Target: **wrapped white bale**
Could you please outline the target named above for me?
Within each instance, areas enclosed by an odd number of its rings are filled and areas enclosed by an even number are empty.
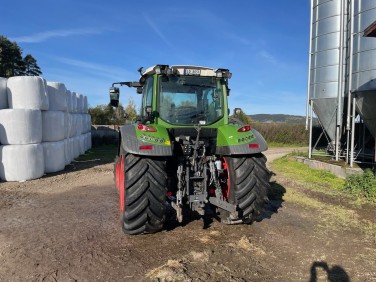
[[[74,138],[73,136],[73,154],[74,158],[75,158],[79,157],[80,153],[80,143],[79,136],[75,136]]]
[[[23,181],[35,179],[42,177],[44,174],[44,163],[43,148],[41,144],[28,144],[26,145],[8,145],[0,146],[0,158],[2,165],[0,165],[0,179],[7,181]]]
[[[85,135],[80,135],[79,138],[79,147],[80,155],[86,154],[85,153],[85,138],[86,140]]]
[[[65,152],[64,141],[59,141],[55,142],[42,142],[44,158],[45,169],[45,173],[51,173],[63,170],[65,167]]]
[[[8,107],[7,89],[7,79],[2,77],[0,77],[0,109],[7,109]]]
[[[81,135],[82,134],[84,130],[83,125],[84,125],[83,118],[83,114],[76,114],[77,116],[77,127],[78,135]]]
[[[74,119],[73,114],[69,113],[69,138],[72,138],[74,135]]]
[[[78,135],[78,124],[77,126],[78,121],[77,114],[70,114],[70,132],[69,137],[74,137]]]
[[[70,133],[71,122],[70,115],[68,112],[64,112],[64,139],[66,139],[70,137],[69,135]]]
[[[85,151],[86,149],[86,151],[91,149],[91,133],[86,133],[85,136],[86,142],[85,140],[86,147]]]
[[[83,115],[84,123],[84,129],[83,133],[87,133],[91,131],[91,116],[89,114],[85,114]]]
[[[68,140],[69,152],[70,156],[69,156],[71,161],[73,161],[75,157],[74,154],[75,153],[74,150],[74,138],[69,138]]]
[[[49,102],[49,110],[52,111],[67,111],[67,90],[64,84],[59,82],[53,82],[47,81],[47,91]]]
[[[83,134],[87,133],[87,118],[85,114],[81,114],[81,119],[82,123],[81,127],[82,125],[82,130],[81,134]]]
[[[80,122],[81,122],[79,114],[75,113],[77,114],[74,114],[75,128],[75,136],[79,136],[81,133],[80,126]]]
[[[81,114],[85,114],[85,97],[84,95],[80,95],[80,98],[78,98],[82,101],[80,102],[81,104]]]
[[[34,76],[17,76],[15,77],[10,77],[7,82],[7,93],[9,108],[14,109],[25,109],[48,110],[49,108],[49,103],[46,90],[46,86],[45,81],[42,77]]]
[[[17,145],[32,144],[41,143],[42,139],[42,115],[40,110],[22,109],[4,109],[0,111],[0,143],[4,145],[10,144],[13,145]]]
[[[67,109],[68,112],[71,113],[73,112],[72,95],[71,91],[67,90],[66,93]]]
[[[74,142],[73,138],[68,138],[70,139],[66,139],[68,140],[69,152],[70,162],[74,161],[74,150],[73,145],[74,147]]]
[[[86,132],[87,130],[87,119],[86,114],[81,114],[81,118],[82,126],[81,124],[82,128],[82,132],[80,133],[84,134],[88,132]]]
[[[66,165],[70,164],[71,160],[71,155],[70,150],[69,139],[65,139],[63,140],[64,144],[64,151],[65,165]]]
[[[80,129],[79,125],[80,119],[79,121],[79,116],[76,112],[74,115],[73,113],[74,119],[73,118],[74,122],[74,136],[76,137],[80,135]]]
[[[77,93],[75,92],[73,92],[71,93],[72,97],[72,113],[77,113],[77,103],[78,105],[77,97]]]
[[[88,113],[88,100],[87,96],[84,96],[84,102],[83,109],[83,113],[86,114]]]
[[[71,127],[71,133],[73,137],[81,135],[83,131],[83,118],[81,114],[72,114],[71,117],[71,122],[72,120]]]
[[[83,106],[84,101],[83,96],[84,95],[76,93],[77,103],[77,113],[79,113],[79,114],[83,112],[83,107],[84,105]]]
[[[42,114],[42,125],[43,129],[42,134],[42,141],[45,142],[49,142],[60,141],[64,139],[65,131],[65,127],[64,112],[60,111],[43,111]]]

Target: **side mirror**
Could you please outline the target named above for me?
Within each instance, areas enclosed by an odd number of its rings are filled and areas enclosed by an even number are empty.
[[[145,109],[145,111],[147,115],[151,115],[152,111],[152,107],[150,106],[146,106]]]
[[[241,108],[235,108],[234,110],[234,114],[237,115],[239,115],[243,112]]]
[[[111,106],[116,107],[118,107],[119,103],[119,100],[120,92],[118,87],[112,87],[109,89],[110,101]]]
[[[143,88],[141,87],[137,87],[137,91],[136,89],[137,94],[142,94],[143,90]]]

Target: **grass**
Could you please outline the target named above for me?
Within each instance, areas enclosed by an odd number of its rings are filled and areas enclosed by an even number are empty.
[[[308,167],[304,164],[296,161],[292,156],[298,156],[307,157],[307,152],[294,152],[284,158],[276,160],[273,164],[274,168],[294,178],[299,183],[319,191],[330,195],[341,193],[346,196],[355,198],[355,203],[360,204],[368,202],[372,202],[376,203],[376,180],[372,171],[367,170],[362,174],[347,175],[346,180],[340,179],[333,174],[324,170],[313,169]],[[326,157],[316,157],[312,159],[344,167],[349,167],[343,160],[338,162],[331,160]]]
[[[355,228],[359,230],[368,237],[372,238],[376,238],[376,224],[368,220],[359,219],[356,210],[358,206],[368,202],[367,199],[357,197],[354,201],[354,194],[345,190],[346,181],[337,177],[333,174],[329,172],[310,168],[304,164],[296,161],[292,156],[287,156],[276,160],[272,164],[272,169],[276,172],[281,174],[288,179],[293,179],[292,187],[288,187],[283,197],[285,201],[291,202],[300,205],[317,212],[317,215],[320,219],[320,226],[323,233],[327,229],[333,230],[339,227],[344,230],[351,228]],[[341,205],[324,202],[311,196],[306,194],[303,190],[292,188],[295,183],[305,188],[330,196],[343,199],[353,208],[344,207]]]
[[[310,197],[296,190],[291,190],[289,189],[284,198],[286,201],[295,203],[308,208],[317,212],[317,215],[320,219],[320,223],[321,231],[329,230],[334,230],[340,228],[343,230],[347,230],[351,228],[355,228],[359,230],[369,238],[376,238],[376,224],[368,220],[363,219],[359,219],[356,211],[351,209],[333,204],[325,203]]]
[[[88,161],[99,160],[105,162],[113,162],[117,153],[117,146],[115,145],[102,145],[100,146],[92,147],[91,149],[87,151],[84,155],[80,155],[79,157],[74,160],[78,161]]]
[[[311,187],[315,186],[316,187],[318,186],[335,190],[341,190],[346,182],[333,174],[329,172],[323,170],[319,170],[310,168],[306,165],[295,160],[291,156],[287,156],[276,160],[272,163],[272,168],[292,178],[297,182]]]
[[[376,181],[374,173],[370,169],[366,169],[363,174],[355,175],[349,175],[346,179],[346,183],[344,187],[344,189],[359,197],[362,197],[366,198],[370,201],[372,201],[376,202]]]

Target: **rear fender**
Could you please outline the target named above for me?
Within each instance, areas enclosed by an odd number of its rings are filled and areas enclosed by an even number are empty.
[[[221,155],[244,155],[260,153],[268,149],[267,143],[261,134],[256,130],[252,128],[251,130],[243,132],[238,132],[238,129],[242,126],[230,125],[225,125],[218,128],[217,143],[216,150],[216,154]]]
[[[146,132],[136,129],[137,124],[130,125],[126,125],[121,127],[119,131],[119,135],[120,145],[124,151],[132,154],[152,156],[172,156],[172,148],[170,139],[166,128],[156,125],[151,125],[158,131],[154,132]]]

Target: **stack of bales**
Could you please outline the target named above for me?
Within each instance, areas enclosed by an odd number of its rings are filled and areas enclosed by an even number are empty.
[[[63,83],[55,82],[46,82],[42,77],[20,76],[7,79],[0,77],[0,179],[7,181],[21,181],[39,178],[45,174],[60,171],[76,157],[91,147],[90,124],[90,118],[83,106],[80,111],[70,109],[75,97],[68,91]]]
[[[87,97],[77,93],[73,92],[67,91],[67,98],[68,110],[65,117],[66,122],[68,125],[66,128],[66,161],[70,162],[72,158],[75,158],[84,153],[87,149],[91,148],[91,118],[88,112],[88,106]]]

